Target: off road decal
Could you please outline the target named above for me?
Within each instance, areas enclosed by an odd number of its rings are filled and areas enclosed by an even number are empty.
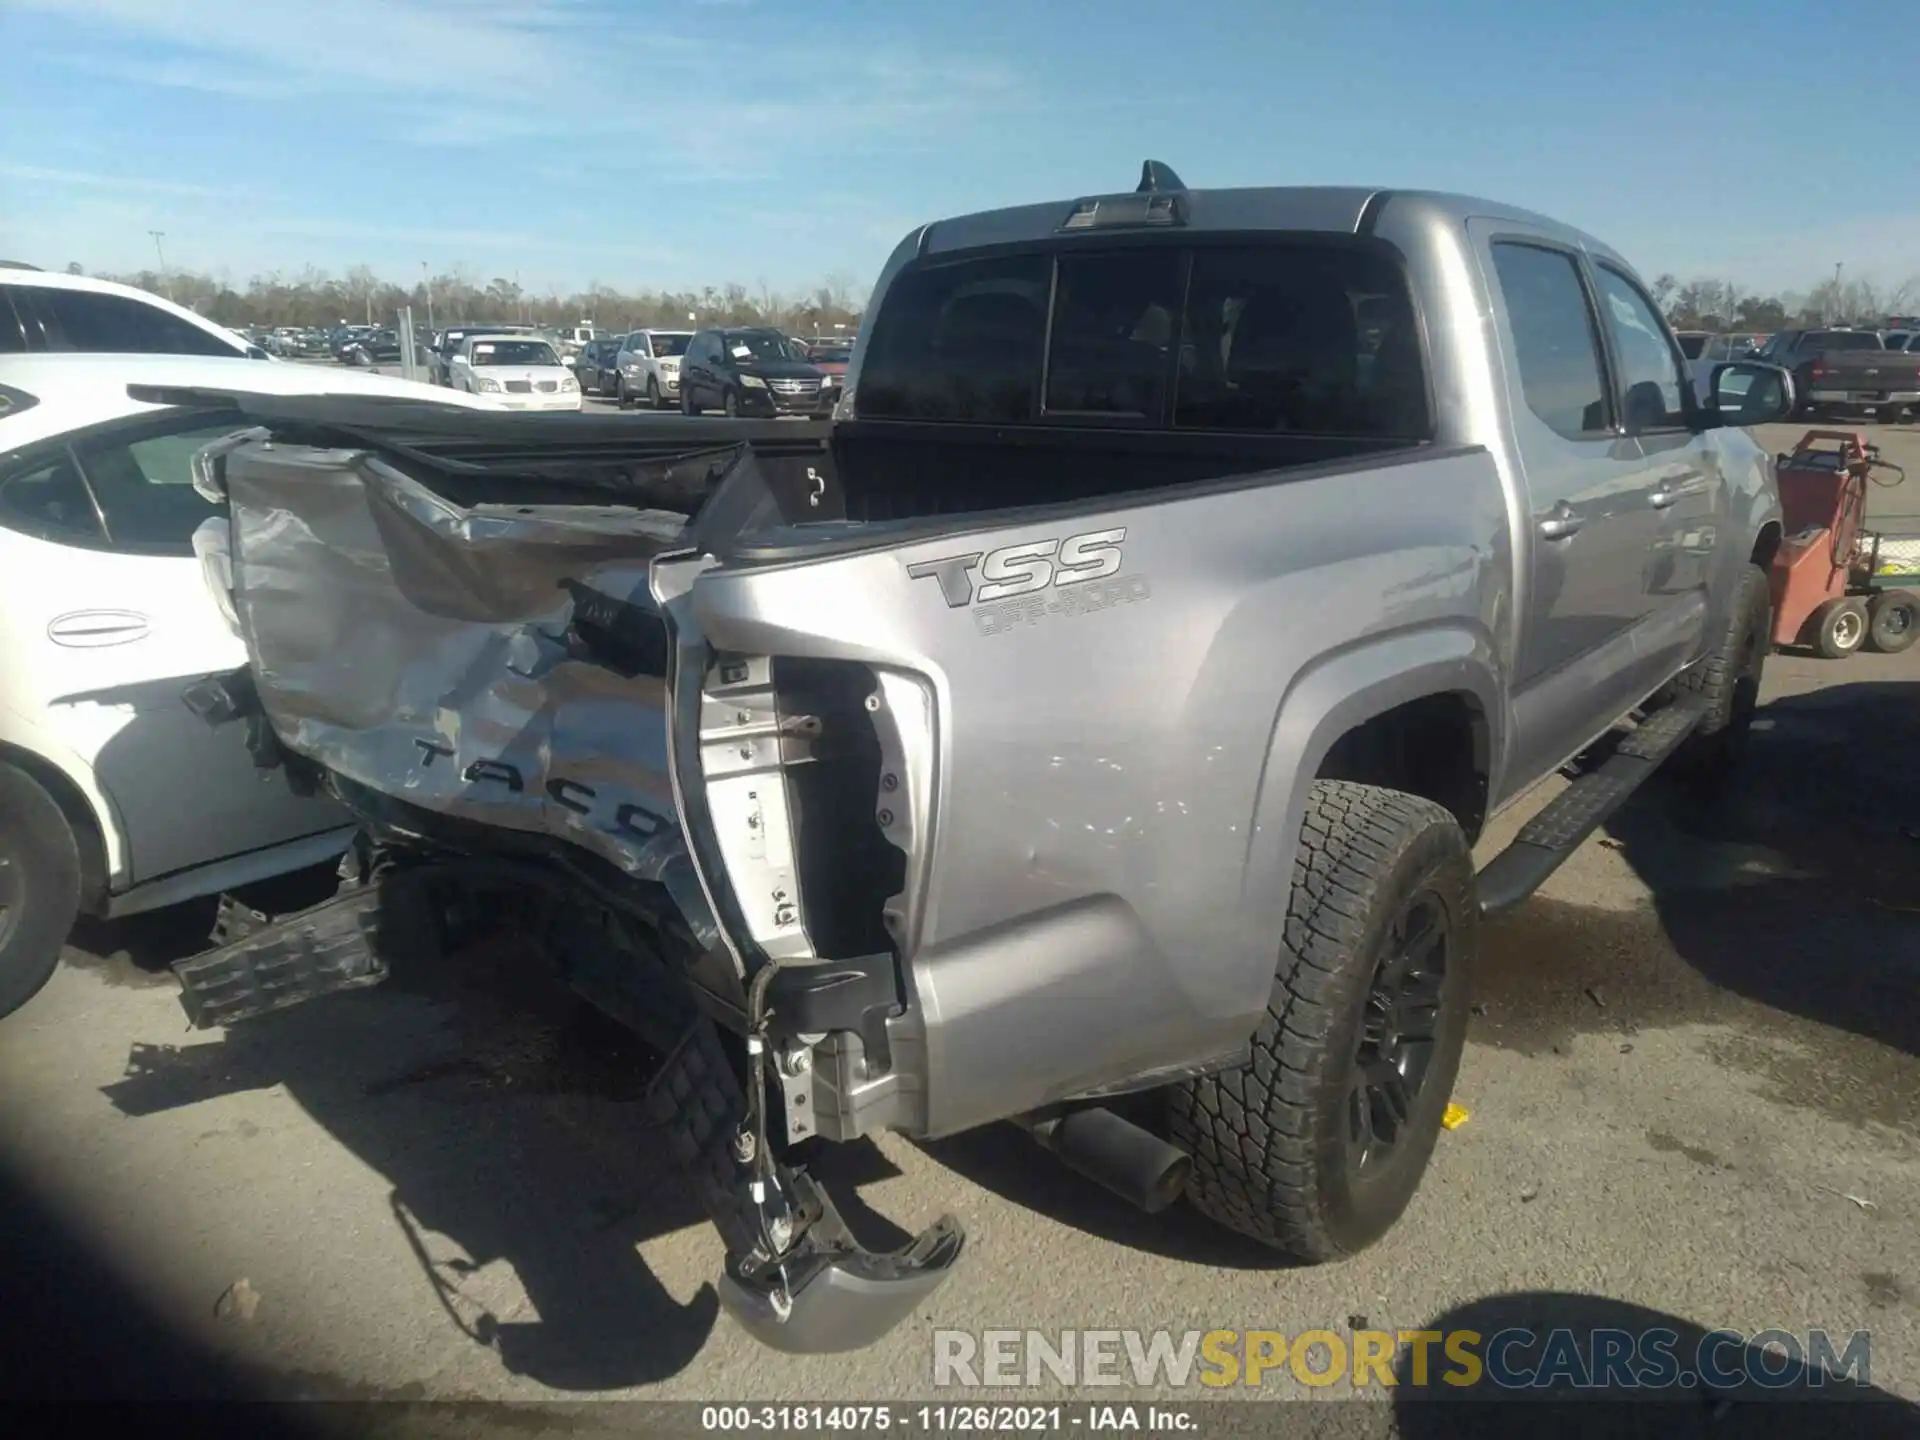
[[[1150,583],[1142,576],[1124,576],[1072,590],[1054,591],[976,607],[973,614],[979,633],[988,636],[1000,634],[1059,615],[1081,615],[1150,598]]]

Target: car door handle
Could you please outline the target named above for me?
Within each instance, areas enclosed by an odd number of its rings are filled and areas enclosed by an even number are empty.
[[[46,626],[49,641],[66,648],[102,648],[140,641],[150,633],[151,623],[147,616],[124,610],[71,611],[55,618]]]
[[[1538,522],[1539,533],[1546,539],[1555,540],[1567,538],[1577,533],[1584,522],[1579,515],[1563,503]]]

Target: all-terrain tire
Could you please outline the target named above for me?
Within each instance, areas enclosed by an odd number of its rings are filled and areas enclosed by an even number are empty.
[[[78,913],[81,890],[81,855],[70,825],[56,802],[41,785],[21,771],[0,764],[0,865],[7,872],[0,877],[0,1018],[20,1008],[40,990],[52,974]]]
[[[1772,603],[1767,574],[1758,564],[1749,564],[1741,571],[1723,629],[1708,654],[1674,681],[1675,696],[1704,702],[1707,713],[1668,762],[1674,771],[1705,790],[1719,787],[1744,754],[1766,660],[1772,644]]]
[[[1425,1172],[1453,1086],[1468,1025],[1478,920],[1471,849],[1454,815],[1432,801],[1400,792],[1343,781],[1318,781],[1307,798],[1272,997],[1246,1066],[1183,1083],[1169,1094],[1168,1131],[1194,1162],[1187,1195],[1202,1212],[1225,1226],[1304,1260],[1325,1261],[1356,1253],[1381,1237],[1403,1213]],[[1414,914],[1436,914],[1446,926],[1427,1062],[1399,1128],[1399,1137],[1376,1169],[1354,1168],[1355,1081],[1379,1023],[1374,994],[1401,948],[1395,936]]]

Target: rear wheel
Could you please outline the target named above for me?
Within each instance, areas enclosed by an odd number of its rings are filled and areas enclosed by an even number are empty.
[[[1891,590],[1875,595],[1868,606],[1869,642],[1876,651],[1888,654],[1900,653],[1910,647],[1920,635],[1920,597],[1910,590]]]
[[[1865,642],[1870,626],[1865,606],[1856,596],[1831,599],[1816,610],[1812,618],[1814,648],[1823,658],[1838,659],[1857,653]]]
[[[697,416],[701,414],[701,410],[695,402],[691,388],[683,382],[680,399],[681,405],[681,413],[686,416]]]
[[[57,966],[61,950],[78,914],[81,882],[79,850],[66,817],[46,790],[24,772],[0,765],[0,1017],[19,1009],[41,989]]]
[[[1357,1252],[1381,1237],[1403,1213],[1425,1173],[1457,1072],[1468,1024],[1478,919],[1471,851],[1455,816],[1423,797],[1349,782],[1319,781],[1308,796],[1272,997],[1246,1067],[1187,1082],[1170,1092],[1169,1134],[1194,1160],[1188,1195],[1204,1214],[1243,1234],[1309,1261],[1326,1261]]]

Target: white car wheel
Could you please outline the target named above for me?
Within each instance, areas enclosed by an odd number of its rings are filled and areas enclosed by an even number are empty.
[[[20,1008],[44,986],[58,964],[63,945],[78,914],[81,883],[79,850],[70,826],[58,805],[42,786],[21,771],[0,765],[0,1017]]]

